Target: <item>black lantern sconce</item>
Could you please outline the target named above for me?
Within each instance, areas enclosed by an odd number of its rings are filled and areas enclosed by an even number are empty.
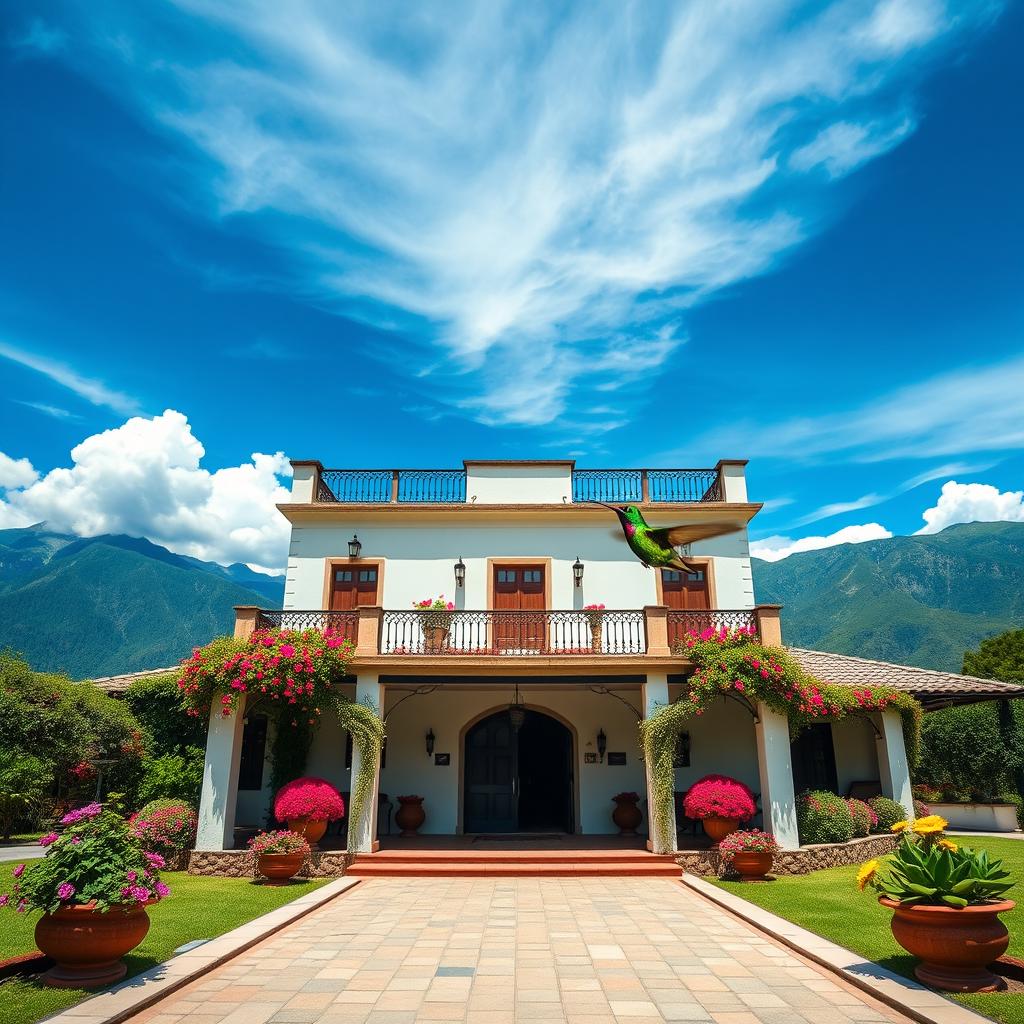
[[[597,747],[600,760],[602,764],[605,758],[605,754],[607,749],[607,737],[602,727],[597,734]]]
[[[584,565],[578,556],[572,567],[575,587],[578,588],[582,587],[584,571]]]
[[[466,567],[460,556],[458,561],[454,564],[454,572],[456,588],[460,588],[464,586],[466,570]]]
[[[436,738],[432,728],[429,728],[425,737],[425,744],[427,756],[432,756],[434,751]]]
[[[359,557],[362,545],[357,536],[354,534],[352,539],[348,543],[348,547],[349,557],[354,559]]]

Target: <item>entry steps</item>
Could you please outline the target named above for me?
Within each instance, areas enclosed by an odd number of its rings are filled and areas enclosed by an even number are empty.
[[[621,849],[509,850],[477,849],[453,850],[397,849],[392,848],[371,854],[358,854],[346,870],[347,875],[357,877],[613,877],[630,876],[680,878],[683,870],[671,855],[653,855],[645,850]]]

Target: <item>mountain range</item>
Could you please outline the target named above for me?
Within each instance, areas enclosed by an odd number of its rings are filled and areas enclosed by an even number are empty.
[[[1024,523],[997,522],[956,525],[932,535],[898,537],[798,553],[776,562],[752,560],[757,601],[782,604],[783,638],[789,645],[950,671],[961,672],[964,652],[988,636],[1024,625]]]
[[[257,573],[240,563],[227,566],[179,555],[143,539],[119,535],[80,538],[51,531],[42,523],[27,528],[0,530],[0,647],[16,650],[37,670],[66,672],[74,678],[94,677],[173,665],[198,645],[233,629],[233,605],[242,604],[281,607],[284,578]]]

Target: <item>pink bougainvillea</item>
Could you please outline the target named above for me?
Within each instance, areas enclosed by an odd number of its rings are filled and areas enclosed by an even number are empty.
[[[712,774],[701,778],[689,789],[684,800],[684,811],[687,817],[698,819],[716,816],[738,821],[747,821],[757,812],[753,793],[744,783],[730,777]]]
[[[779,850],[778,843],[773,835],[758,829],[733,832],[721,840],[718,846],[719,851],[726,862],[730,861],[739,853],[747,852],[770,853],[774,856]]]
[[[280,821],[307,819],[314,821],[329,821],[344,817],[345,809],[343,800],[337,789],[324,779],[313,777],[302,777],[286,784],[277,792],[274,802],[274,816]]]

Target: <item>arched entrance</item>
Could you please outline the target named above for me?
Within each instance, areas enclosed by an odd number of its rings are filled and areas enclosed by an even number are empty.
[[[506,708],[477,721],[466,733],[464,753],[464,831],[468,833],[573,832],[573,746],[571,731],[554,717],[532,709],[526,710],[523,724],[518,731],[513,729]]]

